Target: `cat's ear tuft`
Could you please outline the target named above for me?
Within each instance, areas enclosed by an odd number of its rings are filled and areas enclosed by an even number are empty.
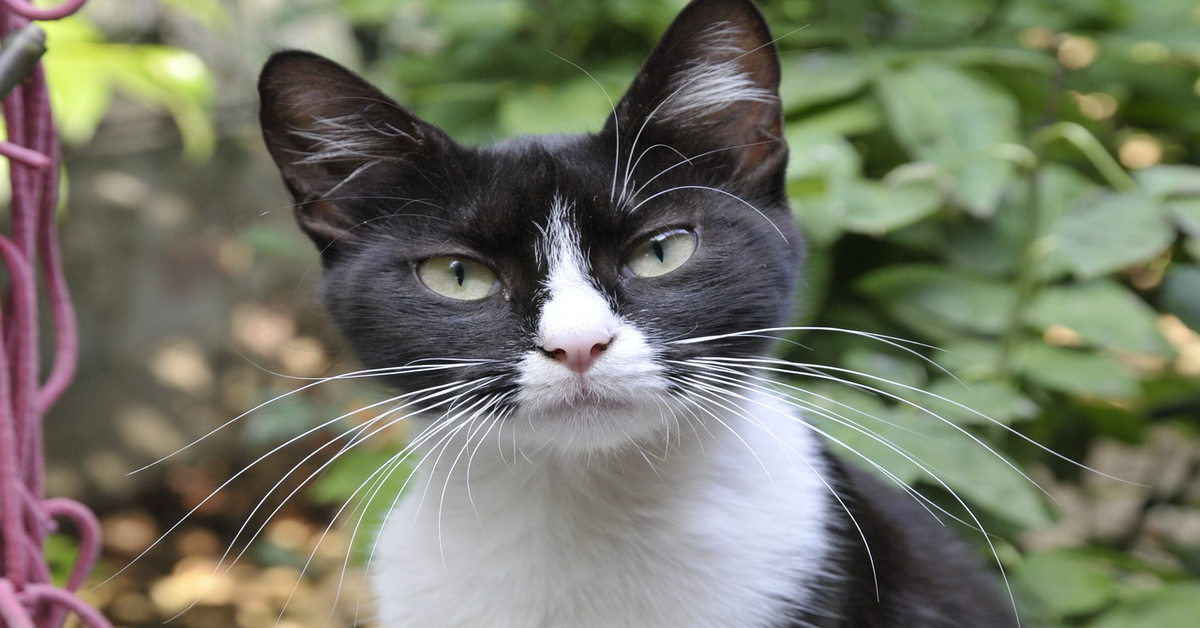
[[[358,75],[332,61],[318,55],[299,51],[283,51],[270,57],[259,78],[260,118],[265,142],[295,202],[295,213],[301,226],[323,251],[341,239],[353,238],[353,229],[364,219],[346,208],[359,177],[390,165],[421,158],[434,145],[449,141],[439,129],[417,118]]]
[[[660,40],[605,127],[630,139],[644,130],[690,157],[711,151],[723,152],[733,158],[736,175],[758,181],[764,177],[775,179],[786,164],[787,151],[783,138],[782,109],[778,93],[780,70],[776,49],[764,18],[751,0],[696,0],[684,8]]]

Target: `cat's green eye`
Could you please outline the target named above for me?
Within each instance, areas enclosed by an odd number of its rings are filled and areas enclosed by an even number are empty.
[[[460,300],[478,300],[495,293],[499,287],[499,283],[494,272],[484,265],[465,258],[448,256],[441,256],[431,258],[420,263],[417,268],[417,274],[420,279],[430,290],[447,297]]]
[[[652,235],[641,240],[635,244],[625,258],[625,265],[629,272],[636,276],[645,278],[661,276],[678,268],[688,260],[697,248],[697,238],[694,232],[682,228]]]

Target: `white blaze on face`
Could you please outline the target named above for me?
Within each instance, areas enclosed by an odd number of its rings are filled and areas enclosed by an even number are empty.
[[[588,448],[661,428],[667,383],[643,332],[617,314],[605,296],[594,285],[585,253],[580,248],[580,239],[569,218],[570,205],[556,198],[539,252],[550,268],[543,286],[547,297],[539,315],[536,342],[539,347],[525,354],[520,367],[521,402],[535,431],[546,440],[573,448]]]
[[[622,324],[605,298],[588,279],[586,257],[579,247],[579,236],[568,222],[566,205],[556,198],[543,248],[549,264],[549,271],[545,284],[548,300],[544,303],[538,325],[538,344],[551,357],[582,377],[586,377],[589,369],[601,359],[616,339]]]

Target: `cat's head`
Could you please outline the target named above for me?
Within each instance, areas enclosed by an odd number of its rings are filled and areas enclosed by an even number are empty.
[[[762,354],[769,341],[762,334],[695,340],[782,325],[788,314],[801,249],[785,198],[784,172],[787,158],[778,93],[779,65],[767,26],[750,0],[698,0],[685,8],[663,37],[599,134],[520,138],[482,148],[460,146],[443,131],[413,115],[360,77],[324,58],[303,52],[280,52],[267,63],[260,80],[263,133],[295,202],[296,219],[322,252],[327,307],[366,366],[389,370],[389,380],[444,416],[444,421],[507,420],[526,437],[573,450],[601,449],[660,435],[698,411],[678,409],[712,395],[704,390],[722,383],[688,363],[709,356],[735,357]]]

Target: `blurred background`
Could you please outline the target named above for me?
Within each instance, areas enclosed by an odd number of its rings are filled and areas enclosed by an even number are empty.
[[[821,380],[796,381],[813,404],[840,412],[925,462],[938,478],[861,434],[815,415],[813,421],[958,513],[951,488],[985,524],[1028,622],[1033,626],[1193,628],[1200,613],[1200,135],[1200,9],[1193,0],[771,0],[760,3],[779,39],[791,160],[788,177],[796,217],[811,243],[797,325],[870,331],[916,341],[908,350],[859,336],[817,331],[796,334],[788,359],[845,369],[834,374],[883,394]],[[363,382],[307,383],[355,368],[319,307],[317,254],[293,225],[288,200],[257,133],[256,70],[271,51],[293,46],[317,51],[360,71],[404,104],[469,144],[522,134],[597,130],[615,101],[683,0],[92,0],[80,16],[50,25],[46,63],[65,148],[67,192],[61,220],[64,254],[80,320],[83,353],[77,381],[46,421],[50,494],[78,498],[98,510],[106,533],[105,558],[89,596],[118,626],[182,626],[297,627],[370,623],[360,602],[366,538],[392,487],[367,510],[338,511],[404,437],[389,433],[347,453],[318,474],[340,446],[323,445],[356,423],[355,411],[384,395]],[[73,544],[65,534],[49,545],[53,560],[69,562]]]

